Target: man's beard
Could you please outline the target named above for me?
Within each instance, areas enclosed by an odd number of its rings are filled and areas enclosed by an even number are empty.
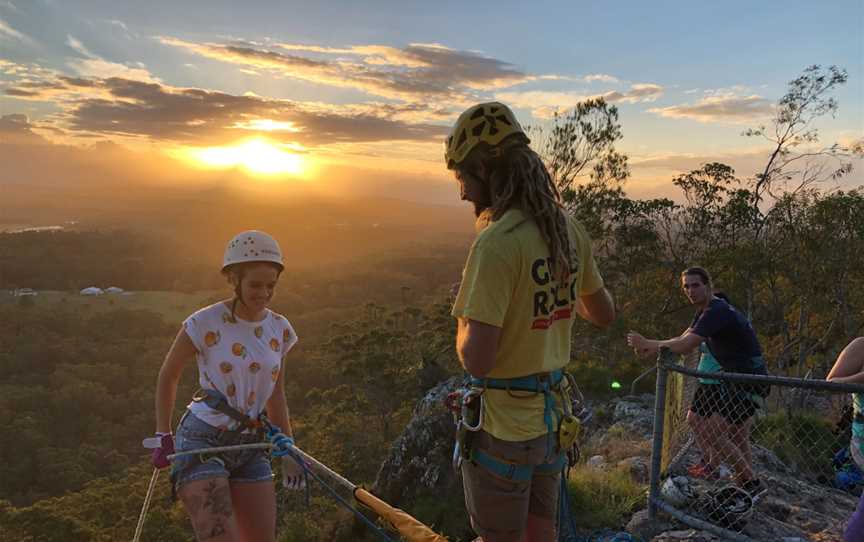
[[[479,218],[484,211],[489,208],[488,204],[484,202],[483,203],[479,202],[472,202],[472,203],[474,207],[475,217]]]

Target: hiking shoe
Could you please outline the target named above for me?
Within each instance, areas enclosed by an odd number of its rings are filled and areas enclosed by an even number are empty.
[[[719,468],[716,471],[718,479],[724,480],[728,480],[732,478],[733,474],[730,468],[725,465],[726,464],[721,464]]]
[[[700,462],[690,466],[687,470],[690,477],[705,479],[705,480],[714,481],[719,479],[718,473],[708,464]]]

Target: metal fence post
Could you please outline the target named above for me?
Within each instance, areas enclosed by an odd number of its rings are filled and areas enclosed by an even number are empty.
[[[657,373],[655,399],[653,437],[650,475],[649,482],[648,511],[650,520],[656,520],[657,508],[656,502],[659,497],[659,485],[661,465],[665,412],[665,401],[668,372],[663,365],[664,355],[668,350],[664,348],[658,355],[657,362]]]

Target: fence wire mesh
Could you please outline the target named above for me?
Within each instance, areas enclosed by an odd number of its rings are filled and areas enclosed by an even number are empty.
[[[685,357],[667,356],[661,363],[661,370],[668,371],[663,400],[662,447],[659,476],[655,477],[663,509],[673,509],[679,519],[699,529],[710,523],[724,537],[743,540],[763,539],[750,526],[762,507],[770,517],[773,505],[763,506],[774,489],[786,495],[807,487],[859,496],[864,480],[848,453],[852,415],[848,386],[831,389],[831,383],[819,382],[819,389],[806,388],[813,380],[767,377],[757,382],[734,381],[735,375],[727,373],[695,373],[705,356],[697,352]],[[848,518],[854,510],[856,498],[831,500],[832,506],[849,510],[835,510],[838,517]]]

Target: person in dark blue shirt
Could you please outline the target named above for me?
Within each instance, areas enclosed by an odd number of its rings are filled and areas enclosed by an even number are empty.
[[[691,304],[698,309],[690,326],[678,337],[665,340],[648,339],[635,332],[629,332],[627,342],[640,355],[656,354],[663,346],[678,354],[688,353],[703,345],[725,372],[756,374],[766,374],[762,351],[754,330],[748,319],[725,299],[714,295],[710,274],[702,267],[691,267],[681,273],[682,287]],[[691,407],[688,419],[701,446],[710,461],[706,475],[716,471],[722,461],[733,467],[736,483],[752,493],[761,489],[761,483],[753,475],[750,436],[754,415],[760,403],[752,396],[758,391],[754,386],[723,382],[718,387],[697,397],[700,403]],[[699,405],[711,404],[711,408],[703,408]],[[711,397],[703,397],[708,392]]]

